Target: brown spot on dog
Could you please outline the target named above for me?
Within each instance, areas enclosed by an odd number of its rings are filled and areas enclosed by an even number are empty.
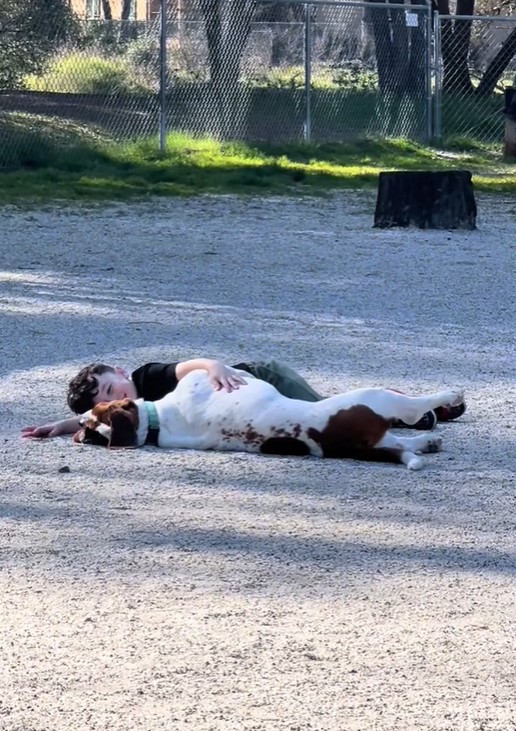
[[[249,444],[259,444],[264,438],[256,431],[251,423],[246,424],[246,429],[242,436],[243,436],[244,440]]]
[[[374,447],[382,439],[390,426],[390,421],[377,414],[367,406],[356,405],[345,410],[341,410],[329,418],[328,423],[321,431],[311,427],[307,431],[308,437],[314,440],[321,448],[324,457],[333,458],[347,458],[376,461],[401,462],[401,450]]]

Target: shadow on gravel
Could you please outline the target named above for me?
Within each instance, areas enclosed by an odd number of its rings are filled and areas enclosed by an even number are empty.
[[[349,389],[350,351],[356,354],[351,376],[375,379],[376,385],[398,386],[407,375],[432,373],[436,364],[453,375],[453,383],[466,383],[460,376],[460,359],[464,357],[487,377],[512,371],[513,365],[503,333],[503,322],[498,323],[498,337],[469,316],[467,325],[460,314],[460,303],[455,308],[453,326],[422,318],[419,312],[413,315],[395,300],[378,310],[374,297],[358,297],[337,280],[322,290],[316,277],[308,277],[303,281],[295,271],[282,270],[277,283],[269,282],[268,287],[281,287],[292,294],[287,298],[289,310],[260,295],[261,282],[248,279],[245,269],[234,276],[229,290],[223,268],[215,274],[208,265],[214,258],[199,254],[197,270],[188,255],[188,268],[194,267],[195,279],[181,275],[181,263],[165,264],[164,271],[170,266],[173,273],[169,281],[164,273],[145,280],[145,286],[138,287],[138,276],[115,275],[114,267],[98,267],[93,252],[91,264],[80,265],[76,275],[43,270],[35,263],[28,272],[16,270],[0,272],[0,329],[5,343],[22,339],[33,344],[31,348],[6,348],[0,363],[0,375],[16,370],[80,360],[89,362],[123,343],[125,351],[167,344],[169,360],[175,360],[174,349],[178,345],[192,357],[228,352],[227,334],[236,331],[235,340],[239,342],[238,327],[241,323],[247,329],[245,353],[241,345],[236,361],[256,359],[259,352],[287,361],[290,348],[285,345],[286,339],[302,351],[302,364],[290,361],[298,369],[314,364],[321,368],[321,342],[331,355],[342,353],[342,390]],[[204,301],[202,294],[211,273],[219,283],[210,283],[215,295],[211,301]],[[410,320],[415,316],[420,319],[416,337]],[[339,290],[338,300],[332,296],[331,286]],[[453,336],[455,347],[442,345]],[[338,378],[339,372],[329,372],[329,377]],[[95,271],[86,273],[80,270],[84,267]],[[411,372],[407,373],[407,361],[411,362]],[[237,347],[233,341],[230,346],[231,352]],[[256,308],[257,302],[263,302],[263,308]]]

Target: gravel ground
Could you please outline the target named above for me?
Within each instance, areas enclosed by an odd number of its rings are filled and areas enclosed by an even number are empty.
[[[2,405],[0,492],[0,728],[4,731],[241,731],[407,731],[424,730],[509,731],[516,728],[515,615],[515,268],[515,203],[481,197],[478,232],[373,231],[371,195],[345,193],[328,199],[241,200],[231,197],[152,201],[97,208],[1,209],[0,394]],[[457,423],[440,425],[446,451],[427,457],[424,471],[412,474],[401,466],[147,449],[123,453],[73,445],[70,438],[28,443],[18,438],[21,427],[64,415],[65,385],[78,367],[94,358],[134,367],[150,359],[182,359],[202,355],[230,361],[273,356],[296,367],[321,391],[330,393],[370,383],[415,391],[462,384],[467,390],[469,411]]]

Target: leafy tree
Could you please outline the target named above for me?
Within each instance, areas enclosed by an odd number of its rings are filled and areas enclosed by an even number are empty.
[[[71,10],[68,0],[0,0],[0,89],[11,89],[19,86],[24,75],[41,71],[47,59],[53,55],[60,44],[66,41],[77,33],[77,25],[75,16]]]

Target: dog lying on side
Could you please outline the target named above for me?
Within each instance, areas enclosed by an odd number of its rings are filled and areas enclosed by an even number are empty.
[[[74,436],[75,442],[100,444],[112,448],[133,448],[152,443],[161,448],[252,452],[264,454],[342,458],[402,463],[412,470],[420,469],[424,463],[417,453],[440,451],[442,442],[436,435],[420,435],[413,437],[402,437],[388,431],[393,420],[401,420],[408,424],[415,424],[425,412],[440,406],[453,406],[463,401],[463,390],[448,390],[417,397],[382,388],[364,388],[333,396],[317,402],[308,402],[286,398],[271,385],[242,372],[247,384],[232,392],[214,390],[205,372],[198,369],[182,379],[174,391],[154,403],[128,399],[98,404],[84,417],[83,426]]]

